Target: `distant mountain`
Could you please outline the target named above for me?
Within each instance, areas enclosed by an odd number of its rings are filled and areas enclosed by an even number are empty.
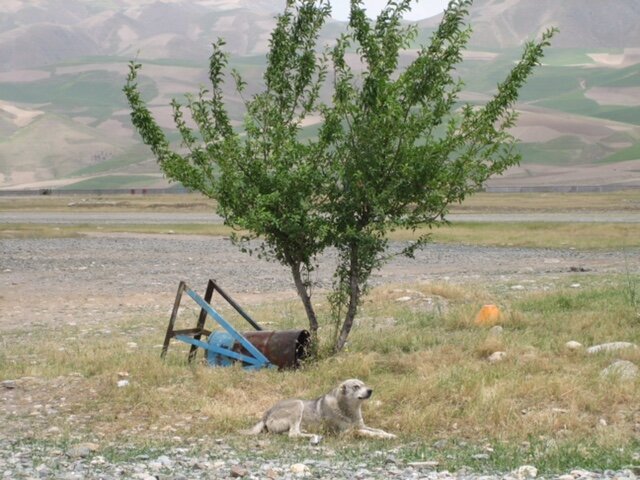
[[[286,1],[257,0],[2,0],[0,11],[0,188],[57,185],[96,185],[150,187],[165,184],[154,160],[130,125],[128,108],[122,92],[129,60],[136,58],[143,66],[139,81],[146,100],[169,135],[176,138],[169,104],[172,98],[182,99],[185,92],[193,92],[208,82],[206,69],[211,44],[218,36],[226,39],[231,65],[240,71],[251,87],[260,85],[271,30]],[[595,183],[640,183],[640,28],[640,0],[476,0],[469,17],[474,33],[463,63],[457,69],[466,82],[463,99],[472,103],[487,100],[519,55],[521,44],[553,25],[561,30],[521,95],[519,124],[512,132],[522,141],[523,166],[506,177],[494,181],[514,184],[566,182]],[[344,29],[345,23],[330,21],[323,31],[320,44],[330,43]],[[228,104],[234,121],[242,119],[242,103],[228,82]],[[441,17],[419,21],[420,39],[427,40]],[[402,63],[410,61],[415,51],[405,53]]]
[[[8,0],[8,7],[4,6],[0,18],[0,71],[38,67],[89,56],[113,55],[131,57],[138,55],[147,59],[174,58],[197,60],[208,53],[210,43],[220,36],[227,39],[230,52],[237,55],[259,54],[266,51],[269,34],[274,24],[273,17],[281,11],[284,1],[258,0],[254,1],[168,0],[159,1],[113,0],[107,1],[63,0]]]
[[[574,48],[607,49],[640,47],[640,29],[637,24],[640,17],[640,1],[634,0],[475,0],[470,12],[470,22],[473,27],[472,45],[476,47],[499,49],[515,47],[539,35],[548,27],[554,26],[560,29],[553,42],[554,48]],[[431,27],[436,26],[440,16],[421,21],[422,26]]]

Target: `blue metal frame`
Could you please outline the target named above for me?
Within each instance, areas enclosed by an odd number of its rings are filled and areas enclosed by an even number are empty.
[[[216,347],[212,345],[184,335],[178,335],[174,338],[197,347],[203,348],[207,351],[212,351],[218,354],[249,364],[246,368],[255,369],[265,367],[274,367],[268,359],[252,344],[243,336],[238,332],[207,302],[195,292],[186,286],[185,291],[197,304],[213,318],[229,335],[243,346],[251,356],[243,355],[228,349]]]

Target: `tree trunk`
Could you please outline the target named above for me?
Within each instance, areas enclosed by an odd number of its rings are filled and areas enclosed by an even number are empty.
[[[297,292],[304,306],[309,323],[309,328],[311,336],[311,350],[310,352],[314,357],[317,352],[318,340],[318,324],[317,317],[311,302],[311,297],[307,288],[302,278],[301,267],[301,263],[291,264],[291,270]]]
[[[352,244],[351,249],[351,260],[349,270],[349,303],[343,324],[339,335],[334,346],[334,352],[336,353],[341,351],[344,347],[353,325],[353,322],[356,315],[358,306],[360,299],[360,287],[358,261],[357,253],[358,255],[357,245]]]

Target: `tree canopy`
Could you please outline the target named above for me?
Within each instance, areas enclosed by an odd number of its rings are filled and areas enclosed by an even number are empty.
[[[303,304],[314,340],[317,336],[318,320],[311,298],[313,283],[310,278],[320,254],[331,246],[339,255],[330,299],[335,330],[330,349],[337,352],[344,347],[372,272],[383,264],[388,255],[388,233],[396,229],[413,229],[445,223],[448,206],[481,188],[490,175],[499,174],[520,160],[510,128],[515,124],[518,93],[542,57],[555,29],[546,31],[540,40],[525,43],[521,58],[498,84],[493,98],[481,106],[464,103],[458,99],[464,84],[455,71],[472,31],[465,23],[472,0],[452,0],[428,44],[420,47],[408,67],[399,68],[400,53],[414,45],[418,29],[401,21],[412,1],[390,1],[374,21],[368,18],[360,0],[352,0],[349,26],[332,47],[319,52],[318,35],[330,13],[330,5],[325,0],[289,0],[272,33],[262,91],[245,98],[247,83],[236,70],[230,72],[246,110],[241,129],[233,126],[226,107],[222,88],[228,68],[223,39],[214,43],[209,65],[210,89],[202,88],[197,96],[187,95],[188,119],[180,102],[172,101],[175,122],[182,139],[182,150],[175,150],[143,101],[136,81],[141,64],[132,63],[124,90],[131,107],[133,124],[152,151],[166,177],[216,200],[226,224],[249,233],[235,237],[241,247],[287,266]],[[317,136],[305,140],[302,129],[305,119],[321,118]],[[410,256],[429,239],[424,235],[401,251]],[[333,92],[330,99],[321,94],[329,86]]]

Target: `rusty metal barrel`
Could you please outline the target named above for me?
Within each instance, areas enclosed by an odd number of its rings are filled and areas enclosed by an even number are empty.
[[[295,369],[299,367],[302,360],[307,357],[310,340],[310,333],[306,330],[288,330],[284,331],[254,331],[240,333],[253,345],[274,365],[281,369]],[[243,355],[249,354],[242,345],[225,332],[213,332],[209,338],[209,344],[228,349]],[[228,360],[209,351],[208,360],[210,364],[219,365],[228,365]]]

